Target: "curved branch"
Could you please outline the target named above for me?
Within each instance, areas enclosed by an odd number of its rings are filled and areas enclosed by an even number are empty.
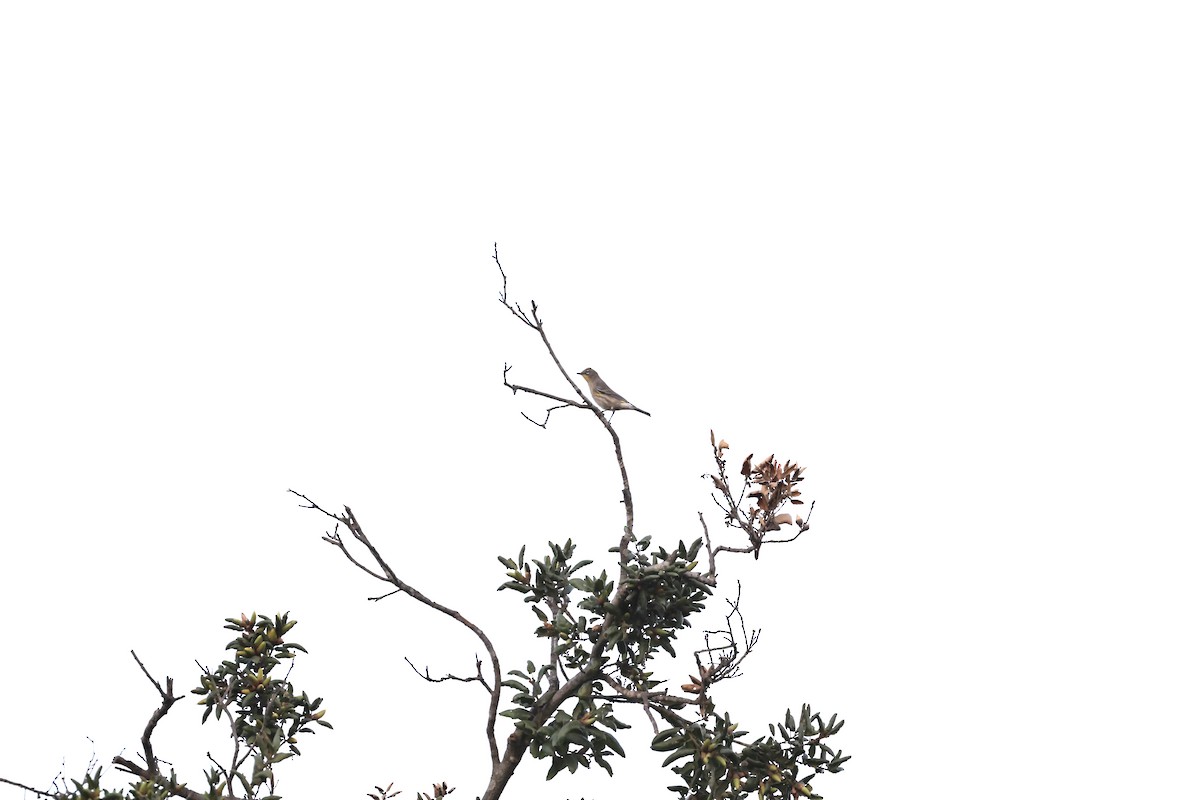
[[[349,507],[344,505],[344,514],[335,514],[326,510],[304,495],[294,490],[288,491],[303,500],[309,505],[301,507],[314,509],[346,526],[357,540],[367,548],[381,571],[382,575],[358,562],[349,553],[341,536],[335,533],[326,535],[324,539],[338,547],[349,560],[365,572],[379,580],[390,584],[419,602],[454,619],[475,634],[487,651],[492,665],[494,680],[489,692],[490,698],[486,734],[493,767],[499,765],[500,759],[495,733],[502,679],[500,663],[494,647],[489,638],[480,628],[458,612],[433,600],[399,578],[366,535]]]

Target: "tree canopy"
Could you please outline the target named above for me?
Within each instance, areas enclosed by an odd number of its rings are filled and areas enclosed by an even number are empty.
[[[566,392],[515,384],[512,365],[503,365],[503,386],[548,402],[543,419],[525,418],[546,430],[556,410],[590,413],[611,439],[625,521],[604,554],[584,551],[574,539],[551,543],[536,557],[524,546],[515,554],[497,556],[504,572],[499,591],[519,595],[534,619],[533,635],[543,643],[543,658],[515,666],[502,664],[492,638],[470,618],[417,587],[409,574],[395,568],[349,506],[330,511],[300,491],[292,494],[333,523],[322,537],[357,569],[388,587],[374,602],[402,593],[470,630],[486,652],[471,672],[439,678],[417,672],[423,680],[477,683],[487,695],[486,712],[462,711],[462,719],[479,719],[491,766],[487,785],[475,793],[484,800],[498,800],[525,757],[547,762],[546,779],[595,765],[612,774],[614,756],[624,756],[631,716],[645,716],[653,732],[650,744],[673,774],[668,790],[681,800],[819,797],[812,784],[821,773],[839,773],[850,757],[830,743],[844,723],[805,704],[777,709],[778,721],[754,737],[739,725],[737,711],[720,703],[718,684],[739,677],[761,634],[745,623],[740,584],[731,591],[718,582],[718,561],[735,557],[770,558],[776,547],[793,543],[810,528],[811,511],[801,515],[804,468],[787,459],[744,457],[730,470],[728,442],[709,432],[714,467],[706,474],[725,534],[711,532],[703,511],[697,512],[696,534],[665,543],[635,530],[634,496],[614,419],[618,410],[642,411],[610,391],[602,399],[591,377],[592,402],[555,351],[534,301],[527,310],[509,297],[506,276],[496,250],[492,254],[501,277],[500,303],[522,326],[537,335],[563,381]],[[218,800],[222,798],[277,800],[276,772],[286,760],[300,756],[299,737],[330,727],[320,699],[294,687],[287,666],[305,649],[289,637],[296,622],[286,614],[268,616],[253,613],[227,618],[224,626],[237,634],[225,649],[232,653],[214,669],[202,667],[198,686],[191,690],[204,708],[201,719],[230,725],[231,752],[221,761],[213,757],[200,782],[191,785],[160,761],[151,742],[156,728],[180,698],[170,677],[161,683],[133,656],[161,698],[142,733],[140,761],[117,755],[111,763],[133,778],[123,790],[101,788],[102,767],[92,766],[82,778],[39,789],[6,777],[0,780],[56,800]],[[721,627],[697,633],[696,622],[720,591],[724,590]],[[444,797],[456,790],[449,779],[415,795],[422,800]],[[385,800],[402,792],[390,786],[346,787]],[[690,663],[683,676],[668,677],[686,642]],[[503,721],[512,721],[508,735],[496,730]]]

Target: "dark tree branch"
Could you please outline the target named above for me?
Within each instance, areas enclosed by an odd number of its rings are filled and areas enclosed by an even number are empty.
[[[502,290],[499,296],[500,302],[507,308],[521,321],[526,325],[533,328],[538,327],[530,319],[530,318],[520,307],[519,303],[510,303],[507,294],[507,277],[503,270],[501,263],[498,256],[498,243],[494,243],[494,248],[493,259],[498,267],[502,277]],[[532,307],[536,316],[536,302]]]
[[[55,797],[54,793],[41,790],[35,788],[15,781],[0,777],[0,783],[8,784],[26,791],[32,792],[41,797]]]
[[[592,406],[586,403],[575,401],[525,386],[513,384],[508,380],[508,372],[512,369],[512,365],[504,364],[503,382],[506,387],[511,389],[515,395],[519,391],[543,397],[560,402],[562,404],[555,408],[562,407],[572,406],[591,410]]]
[[[147,767],[157,773],[157,761],[154,755],[151,741],[151,737],[157,724],[168,712],[174,703],[180,698],[173,696],[173,680],[169,675],[166,679],[166,690],[150,674],[135,652],[131,649],[131,654],[147,678],[154,686],[159,693],[162,701],[160,706],[152,714],[144,730],[141,740]]]
[[[495,735],[495,728],[499,705],[502,676],[500,663],[494,647],[489,638],[480,628],[458,612],[433,600],[399,578],[366,535],[349,506],[344,506],[344,514],[334,514],[326,510],[304,495],[294,490],[288,490],[308,504],[302,507],[316,510],[345,526],[357,540],[368,550],[380,571],[376,572],[357,561],[349,552],[339,534],[328,534],[322,538],[338,547],[351,562],[376,579],[390,584],[419,602],[454,619],[475,634],[487,651],[493,668],[493,685],[489,688],[490,700],[486,728],[486,736],[494,769],[500,764],[500,757]]]
[[[167,780],[155,769],[144,768],[121,756],[113,758],[113,763],[123,770],[139,777],[165,789],[173,796],[184,798],[188,800],[206,800],[205,795],[180,785],[176,785]]]

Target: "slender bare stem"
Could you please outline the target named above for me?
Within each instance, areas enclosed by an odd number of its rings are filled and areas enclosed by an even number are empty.
[[[30,792],[32,792],[41,797],[55,797],[54,793],[41,790],[35,788],[6,778],[0,777],[0,783],[4,783],[24,790]]]

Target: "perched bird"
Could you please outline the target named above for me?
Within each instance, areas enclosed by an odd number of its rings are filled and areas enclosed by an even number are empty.
[[[607,411],[613,411],[626,409],[633,410],[651,417],[649,413],[635,406],[610,388],[598,374],[592,368],[587,368],[578,374],[584,378],[588,385],[593,399],[598,407]]]

